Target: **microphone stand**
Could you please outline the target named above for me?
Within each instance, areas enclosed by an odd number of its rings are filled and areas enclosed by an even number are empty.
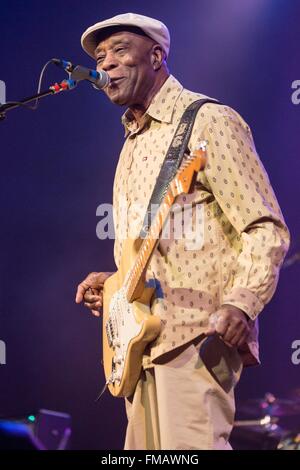
[[[0,121],[6,119],[6,112],[19,107],[23,106],[33,110],[37,108],[33,107],[27,107],[27,103],[38,100],[42,98],[47,96],[56,94],[60,92],[70,90],[76,87],[77,83],[75,80],[70,79],[68,80],[63,80],[60,84],[56,83],[48,88],[50,89],[43,92],[37,94],[30,97],[25,98],[19,101],[14,101],[5,103],[0,106]]]

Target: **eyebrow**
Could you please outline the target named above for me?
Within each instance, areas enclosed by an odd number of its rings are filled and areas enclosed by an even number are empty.
[[[129,41],[125,39],[114,39],[116,40],[112,40],[111,48],[119,44],[129,45]],[[102,47],[100,46],[98,46],[95,50],[95,55],[96,55],[102,51]]]

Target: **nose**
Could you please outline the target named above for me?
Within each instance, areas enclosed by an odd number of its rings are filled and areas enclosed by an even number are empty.
[[[115,56],[112,52],[108,52],[105,57],[101,65],[101,69],[102,69],[105,71],[109,71],[117,67],[118,66],[118,62]]]

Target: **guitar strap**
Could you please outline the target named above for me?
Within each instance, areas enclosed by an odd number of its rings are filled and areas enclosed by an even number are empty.
[[[200,99],[190,104],[183,114],[177,128],[167,152],[150,199],[142,227],[139,237],[144,239],[159,208],[170,183],[175,176],[180,166],[187,148],[197,113],[202,106],[207,103],[214,103],[221,104],[220,102],[210,99]]]

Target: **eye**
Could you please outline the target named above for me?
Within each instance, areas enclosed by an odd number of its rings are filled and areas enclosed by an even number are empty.
[[[97,64],[98,64],[102,63],[105,57],[104,56],[100,56],[98,57],[97,58]]]
[[[116,48],[115,51],[116,53],[125,51],[125,47],[122,47],[120,46]]]

